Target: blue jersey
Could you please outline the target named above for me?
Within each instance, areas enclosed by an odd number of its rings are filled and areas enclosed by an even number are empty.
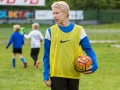
[[[48,80],[50,75],[50,72],[49,74],[50,70],[50,63],[49,59],[50,61],[49,55],[50,57],[50,53],[51,39],[51,31],[49,27],[46,32],[44,44],[44,57],[43,55],[44,69],[43,73],[44,77],[44,80]],[[82,31],[80,36],[79,45],[81,45],[83,51],[85,51],[87,55],[91,58],[93,62],[92,69],[91,68],[92,72],[95,72],[98,67],[98,65],[96,55],[93,50],[91,46],[88,38],[86,33],[85,32],[85,31],[82,27]],[[67,27],[63,27],[58,25],[58,26],[60,29],[62,31],[67,33],[72,31],[75,25],[72,23],[68,26]]]
[[[23,35],[22,35],[18,32],[14,32],[11,36],[9,41],[6,47],[7,49],[13,42],[13,48],[22,48],[22,46],[24,43],[24,39]]]

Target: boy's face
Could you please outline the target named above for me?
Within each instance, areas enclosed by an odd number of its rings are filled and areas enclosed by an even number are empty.
[[[54,19],[57,23],[63,23],[65,19],[66,21],[67,18],[67,13],[63,12],[60,8],[52,8]]]

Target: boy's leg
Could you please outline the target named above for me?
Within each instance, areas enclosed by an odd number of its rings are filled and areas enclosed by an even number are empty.
[[[27,63],[23,57],[20,58],[24,65],[24,69],[25,68],[27,67]]]
[[[22,63],[25,63],[26,62],[23,56],[21,55],[23,54],[19,54],[19,58],[21,59]]]
[[[40,48],[31,48],[31,54],[30,54],[34,61],[34,67],[37,68],[38,68],[40,61],[38,60],[38,56]]]
[[[20,53],[19,55],[22,62],[23,63],[25,63],[26,62],[24,58]]]
[[[27,63],[22,55],[23,54],[19,54],[19,56],[21,60],[24,65],[24,69],[25,68],[27,67]]]
[[[16,62],[15,57],[16,59],[16,49],[13,48],[13,52],[12,59],[12,67],[15,68],[16,66]]]
[[[79,79],[68,79],[68,90],[79,90]]]
[[[35,67],[38,68],[38,67],[40,63],[39,59],[38,61],[37,59]]]
[[[51,90],[79,90],[79,79],[71,79],[67,78],[55,77],[51,77],[51,82],[52,82],[51,86]]]
[[[40,63],[39,59],[38,61],[38,56],[40,49],[41,48],[36,48],[35,52],[36,50],[36,54],[35,54],[37,58],[37,59],[35,67],[38,68],[38,67]]]
[[[16,66],[16,62],[15,58],[12,58],[12,67],[15,68]]]
[[[22,48],[13,48],[13,58],[15,58],[17,53],[19,54],[19,57],[23,63],[25,68],[27,67],[27,64],[25,60],[22,55]],[[14,61],[14,60],[13,59],[13,61]]]
[[[36,64],[37,58],[35,54],[36,54],[36,52],[34,48],[31,48],[31,51],[30,55],[34,61],[34,67]]]
[[[52,81],[51,86],[51,90],[68,90],[67,81],[65,78],[57,77],[51,77],[51,83]]]
[[[24,65],[24,69],[25,68],[27,67],[27,63],[23,57],[22,54],[22,49],[18,49],[17,52],[19,55],[19,57]]]

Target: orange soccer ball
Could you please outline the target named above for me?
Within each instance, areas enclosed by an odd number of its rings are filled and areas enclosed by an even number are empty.
[[[86,68],[87,70],[90,66],[91,68],[92,62],[92,61],[90,57],[86,55],[81,55],[83,56],[79,56],[75,61],[75,69],[80,72],[82,73],[82,72],[86,71]]]

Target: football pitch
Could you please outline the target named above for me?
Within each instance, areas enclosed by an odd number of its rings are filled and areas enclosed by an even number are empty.
[[[80,81],[80,90],[120,90],[120,70],[119,66],[120,62],[119,56],[120,58],[120,24],[108,24],[104,25],[99,25],[83,26],[90,40],[91,41],[97,41],[93,43],[91,42],[91,44],[97,56],[98,60],[99,67],[97,71],[95,73],[86,75],[85,74],[81,74]],[[50,90],[50,88],[46,86],[43,80],[43,64],[42,60],[43,54],[43,42],[41,45],[40,53],[39,55],[40,65],[37,69],[33,68],[33,61],[30,56],[30,40],[27,40],[25,39],[26,42],[23,47],[23,55],[26,60],[28,63],[28,67],[26,68],[24,68],[22,63],[18,56],[17,55],[16,62],[16,68],[12,68],[11,66],[12,52],[12,44],[6,51],[6,44],[9,39],[9,38],[13,31],[12,26],[6,26],[0,26],[0,90]],[[49,26],[46,26],[42,25],[39,30],[42,32],[43,36],[45,35],[45,32],[48,27]],[[31,26],[27,27],[25,27],[27,31],[27,35],[31,29]],[[103,41],[104,42],[99,42],[99,41]],[[106,41],[111,41],[109,42]]]

